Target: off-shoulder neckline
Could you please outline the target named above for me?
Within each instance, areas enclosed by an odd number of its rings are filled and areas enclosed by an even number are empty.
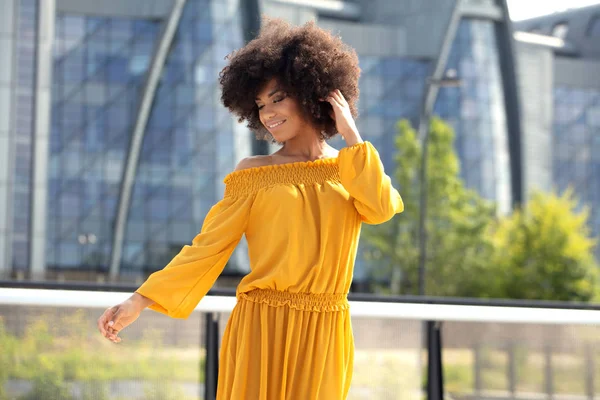
[[[291,163],[274,164],[252,167],[232,172],[226,175],[223,182],[227,182],[231,178],[246,175],[253,175],[258,173],[271,171],[275,170],[290,169],[312,168],[324,165],[330,165],[338,163],[339,156],[337,157],[331,157],[314,160],[290,162]]]

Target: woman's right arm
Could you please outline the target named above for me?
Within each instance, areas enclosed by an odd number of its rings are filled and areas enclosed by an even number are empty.
[[[201,232],[193,239],[191,245],[185,245],[173,259],[162,269],[151,274],[145,282],[135,292],[154,301],[149,308],[174,318],[187,318],[213,285],[223,270],[246,229],[249,211],[252,203],[252,198],[240,196],[238,197],[226,197],[211,208],[205,219]]]
[[[175,318],[187,318],[213,285],[225,266],[246,228],[248,216],[253,200],[252,196],[246,196],[238,190],[233,190],[227,185],[224,198],[212,207],[205,219],[201,230],[190,245],[185,245],[175,257],[162,269],[151,274],[129,299],[122,303],[106,310],[98,322],[99,331],[108,339],[118,342],[118,332],[136,320],[143,309],[149,308]]]

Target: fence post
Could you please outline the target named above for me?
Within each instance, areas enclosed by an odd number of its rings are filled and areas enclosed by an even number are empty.
[[[206,314],[205,333],[205,387],[204,400],[214,400],[216,397],[218,375],[219,337],[219,327],[218,314],[210,312]]]
[[[552,361],[552,349],[550,345],[546,345],[544,348],[545,362],[545,382],[546,392],[549,400],[554,398],[553,372]]]
[[[473,349],[474,355],[474,391],[476,396],[480,396],[482,389],[482,380],[481,371],[483,367],[482,362],[481,347],[481,343],[476,343]]]
[[[507,353],[508,358],[507,369],[509,391],[511,394],[513,399],[515,398],[516,390],[516,371],[517,367],[516,363],[515,346],[515,342],[509,342],[507,349]]]
[[[585,377],[587,398],[590,400],[594,400],[595,390],[595,359],[594,346],[590,344],[587,344],[585,350],[585,356],[586,372]]]
[[[441,321],[427,321],[427,336],[428,358],[427,387],[427,400],[443,400],[444,396],[443,380],[442,357],[441,326]]]

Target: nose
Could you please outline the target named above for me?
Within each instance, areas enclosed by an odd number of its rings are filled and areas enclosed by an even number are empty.
[[[264,107],[260,110],[260,113],[264,121],[266,122],[270,120],[276,116],[276,112],[273,109],[266,106],[262,106]]]

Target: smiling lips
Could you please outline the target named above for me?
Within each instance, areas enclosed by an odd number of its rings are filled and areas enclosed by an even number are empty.
[[[267,124],[267,126],[270,130],[271,129],[275,128],[283,124],[286,120],[281,120],[279,121],[274,122]]]

